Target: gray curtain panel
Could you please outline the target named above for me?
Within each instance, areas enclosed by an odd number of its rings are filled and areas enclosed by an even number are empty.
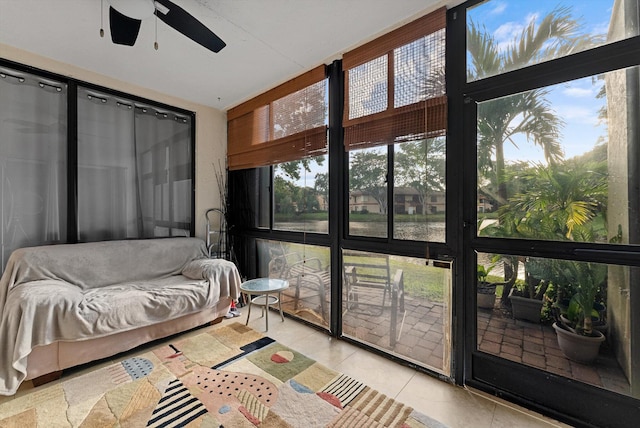
[[[67,88],[64,84],[8,69],[0,69],[0,220],[1,262],[3,271],[10,253],[16,248],[62,242],[66,239],[67,209]]]

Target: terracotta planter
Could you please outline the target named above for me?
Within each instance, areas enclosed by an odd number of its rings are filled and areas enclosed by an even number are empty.
[[[540,323],[540,315],[543,304],[542,300],[535,299],[516,295],[514,289],[512,288],[509,295],[509,300],[510,298],[514,318],[528,321],[536,323]]]
[[[598,356],[600,345],[605,339],[604,335],[600,332],[596,330],[593,331],[594,336],[583,336],[569,331],[554,322],[553,327],[556,332],[558,344],[561,350],[566,357],[574,361],[587,364],[592,363]]]

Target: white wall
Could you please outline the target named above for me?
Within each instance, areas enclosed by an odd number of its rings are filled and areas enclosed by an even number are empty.
[[[67,64],[63,63],[0,43],[0,57],[9,60],[58,74],[152,100],[195,112],[196,118],[196,148],[195,155],[196,165],[195,190],[195,220],[196,236],[205,238],[205,212],[208,208],[220,207],[217,182],[213,165],[224,167],[226,158],[226,113],[214,108],[194,103],[134,85]]]

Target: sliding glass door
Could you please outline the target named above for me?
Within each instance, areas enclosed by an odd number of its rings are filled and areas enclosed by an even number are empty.
[[[467,302],[473,302],[474,318],[467,318],[476,333],[469,337],[470,384],[491,390],[499,391],[538,406],[564,420],[601,426],[627,426],[638,419],[639,380],[637,343],[640,339],[637,277],[640,266],[639,178],[637,163],[640,152],[637,116],[640,107],[639,78],[638,1],[616,1],[592,3],[565,1],[558,6],[509,2],[487,1],[466,9],[466,82],[463,86],[464,98],[466,170],[474,172],[465,183],[467,194],[476,193],[476,203],[465,199],[465,214],[474,227],[466,237],[466,283],[476,285],[467,291]],[[506,26],[518,23],[522,31],[505,32]]]

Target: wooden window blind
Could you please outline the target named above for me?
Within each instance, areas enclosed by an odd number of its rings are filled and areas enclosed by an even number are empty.
[[[228,123],[228,168],[234,170],[264,166],[297,160],[327,153],[327,89],[326,66],[322,65],[269,91],[262,94],[228,111],[227,115]]]
[[[343,65],[345,72],[344,138],[345,151],[446,135],[447,107],[445,84],[445,41],[446,9],[442,8],[349,52],[344,54]]]

